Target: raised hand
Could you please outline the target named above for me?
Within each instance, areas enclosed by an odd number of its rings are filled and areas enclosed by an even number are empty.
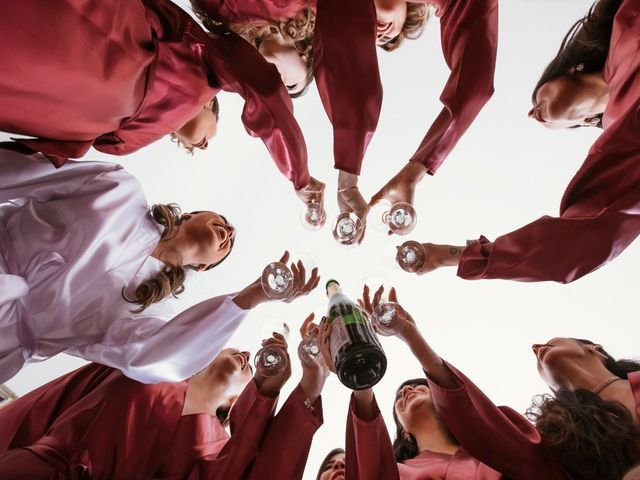
[[[318,204],[321,208],[320,212],[323,219],[322,224],[326,218],[326,212],[324,208],[324,200],[325,184],[321,182],[313,177],[310,177],[309,183],[304,187],[296,191],[296,194],[305,205]]]
[[[260,375],[257,370],[254,379],[261,393],[267,396],[274,397],[278,395],[281,389],[290,377],[292,372],[290,359],[288,353],[286,356],[287,362],[286,367],[281,374],[270,376],[266,376]],[[285,338],[282,334],[274,333],[272,337],[263,341],[262,344],[263,347],[270,346],[275,346],[287,353],[287,343]]]
[[[341,171],[339,175],[337,198],[338,205],[341,213],[353,213],[362,221],[363,225],[362,229],[357,240],[358,245],[362,243],[366,229],[366,220],[369,210],[369,206],[357,187],[357,176]]]
[[[306,396],[309,400],[314,401],[321,394],[325,381],[329,374],[329,369],[322,354],[317,355],[315,358],[301,354],[302,345],[311,337],[315,338],[316,346],[318,343],[318,337],[319,329],[318,325],[313,322],[315,316],[312,312],[304,321],[300,328],[301,342],[298,349],[298,353],[300,358],[303,374],[300,384],[303,389]]]
[[[425,167],[420,164],[412,162],[408,162],[400,171],[400,172],[390,179],[371,199],[369,203],[369,207],[376,205],[379,201],[385,200],[389,201],[392,205],[401,202],[405,202],[413,205],[414,199],[415,188],[417,184],[424,176],[426,172]]]

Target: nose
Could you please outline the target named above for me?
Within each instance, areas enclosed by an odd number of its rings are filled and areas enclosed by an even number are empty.
[[[540,350],[546,345],[538,344],[533,344],[532,347],[532,349],[537,358],[538,355],[539,357],[539,354]]]
[[[205,140],[204,144],[199,148],[202,150],[206,150],[208,147],[208,140],[209,139]]]
[[[344,470],[345,468],[345,464],[344,460],[340,459],[338,459],[334,462],[333,466],[333,470],[337,470],[341,469]]]
[[[533,118],[534,116],[535,107],[533,108],[528,112],[528,116],[529,118]]]
[[[248,363],[250,358],[250,353],[247,351],[242,351],[241,354]]]

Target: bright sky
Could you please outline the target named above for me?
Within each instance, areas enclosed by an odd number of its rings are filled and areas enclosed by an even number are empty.
[[[324,280],[335,276],[352,299],[359,295],[364,278],[384,275],[398,290],[400,300],[413,315],[432,347],[477,383],[496,402],[525,411],[533,395],[549,391],[538,377],[530,345],[557,336],[585,337],[601,343],[615,356],[638,356],[637,273],[640,266],[640,243],[633,244],[613,263],[573,284],[528,284],[499,281],[465,281],[456,277],[454,269],[443,269],[423,278],[402,272],[394,266],[392,246],[403,242],[369,228],[363,246],[346,250],[333,240],[329,225],[338,212],[335,197],[337,174],[333,167],[331,130],[314,85],[305,98],[295,101],[296,112],[307,141],[312,175],[327,183],[327,209],[330,220],[322,231],[304,231],[299,220],[300,205],[289,183],[278,173],[261,141],[248,137],[239,119],[242,106],[240,98],[226,93],[220,96],[221,114],[218,138],[210,142],[209,149],[190,158],[166,138],[131,156],[116,158],[90,151],[86,159],[120,162],[143,183],[149,202],[178,202],[186,211],[212,209],[223,213],[238,229],[237,247],[227,262],[210,272],[193,275],[182,300],[185,307],[207,297],[238,290],[256,278],[266,263],[278,259],[284,249],[314,257]],[[417,189],[418,225],[409,239],[458,244],[482,234],[494,239],[545,214],[556,215],[562,193],[599,132],[591,129],[549,131],[528,118],[531,90],[570,25],[588,10],[591,0],[508,0],[501,3],[498,60],[494,96],[435,177],[426,178]],[[380,124],[367,152],[360,182],[361,190],[367,199],[409,159],[441,107],[438,97],[449,74],[440,51],[438,20],[432,20],[422,38],[408,43],[395,53],[379,52],[385,94]],[[260,341],[260,323],[271,317],[283,318],[292,326],[291,351],[295,359],[298,326],[311,310],[319,313],[327,307],[323,287],[289,305],[275,303],[258,308],[248,317],[231,341],[231,346],[256,351]],[[323,394],[325,423],[315,436],[305,478],[314,479],[320,461],[331,448],[344,445],[345,420],[350,392],[331,376]],[[399,340],[384,338],[383,343],[389,362],[387,374],[374,391],[388,423],[392,428],[391,409],[394,390],[405,379],[421,375],[419,365]],[[7,384],[20,395],[84,363],[78,359],[61,354],[53,359],[26,367]],[[297,383],[301,369],[296,361],[293,375],[283,392],[281,403]]]

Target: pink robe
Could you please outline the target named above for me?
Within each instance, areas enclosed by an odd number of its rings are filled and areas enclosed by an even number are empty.
[[[58,167],[70,157],[79,158],[92,146],[106,153],[121,155],[133,152],[178,129],[191,119],[221,90],[236,92],[246,100],[242,118],[249,134],[262,138],[279,170],[299,189],[308,182],[307,155],[302,133],[293,115],[291,101],[276,69],[253,48],[236,35],[209,35],[186,13],[168,0],[118,0],[97,2],[85,0],[52,3],[45,0],[27,2],[9,2],[0,18],[0,61],[4,74],[0,76],[0,130],[39,138],[20,141],[34,150],[43,152]]]
[[[610,49],[603,75],[610,87],[610,100],[604,113],[604,132],[592,146],[583,164],[569,184],[563,196],[558,217],[545,216],[517,230],[499,237],[492,243],[482,236],[481,241],[466,248],[460,260],[458,275],[466,279],[505,279],[521,281],[552,281],[568,283],[588,274],[616,258],[640,233],[640,133],[640,15],[640,0],[624,0],[614,20]]]
[[[428,378],[429,386],[436,408],[451,431],[463,448],[476,458],[500,472],[507,478],[522,480],[561,480],[565,479],[559,466],[552,455],[542,443],[541,435],[530,421],[510,407],[496,406],[486,397],[482,391],[454,367],[448,365],[460,386],[454,389],[444,389]]]
[[[498,480],[504,478],[501,474],[474,458],[462,447],[453,455],[438,452],[424,451],[415,457],[396,464],[391,439],[374,398],[375,420],[367,421],[358,417],[355,410],[355,400],[352,395],[347,423],[346,444],[346,478],[350,480],[370,480],[377,479],[392,480],[396,479],[409,480],[460,480],[464,479],[487,480]]]
[[[314,410],[309,409],[305,404],[305,399],[299,385],[291,394],[281,409],[272,421],[266,432],[254,464],[246,477],[246,480],[302,480],[313,436],[323,423],[322,401],[319,397],[312,406]]]
[[[95,364],[89,364],[32,392],[0,411],[0,463],[0,478],[56,478],[137,479],[156,478],[223,479],[240,478],[256,454],[266,427],[272,415],[277,399],[260,395],[253,380],[248,384],[231,412],[231,439],[215,417],[203,414],[181,416],[187,386],[187,382],[146,385],[129,379],[116,370]]]

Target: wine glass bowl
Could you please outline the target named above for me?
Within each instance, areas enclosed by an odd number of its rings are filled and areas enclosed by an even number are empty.
[[[320,204],[315,203],[311,203],[306,205],[304,209],[301,212],[301,223],[306,229],[314,231],[322,228],[326,222],[326,213]]]
[[[402,309],[399,304],[392,302],[382,302],[373,310],[371,317],[372,324],[378,333],[383,336],[391,336],[397,334],[403,327],[406,319],[402,313]]]
[[[333,235],[336,241],[344,245],[353,245],[359,238],[363,228],[363,224],[361,219],[351,212],[343,212],[337,218],[333,230]]]
[[[298,347],[298,355],[301,361],[307,365],[311,365],[318,358],[320,354],[320,350],[317,341],[317,337],[308,335],[301,342]]]
[[[423,245],[415,241],[407,241],[397,248],[396,261],[401,268],[406,271],[412,273],[418,272],[425,264],[427,255]]]
[[[257,374],[263,376],[268,377],[280,375],[287,368],[287,357],[286,353],[282,348],[271,345],[261,348],[256,354],[254,358],[254,364]]]
[[[289,296],[293,288],[293,275],[290,269],[284,263],[278,262],[272,262],[264,268],[261,278],[261,284],[266,295],[273,299],[284,299]]]
[[[394,234],[401,235],[406,235],[412,231],[415,227],[417,222],[417,214],[413,206],[405,202],[399,202],[392,206],[390,210],[382,214],[382,220]]]

